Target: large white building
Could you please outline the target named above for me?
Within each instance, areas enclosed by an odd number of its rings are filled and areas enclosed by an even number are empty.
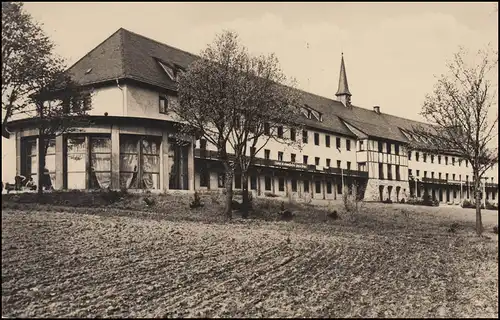
[[[213,147],[204,142],[186,138],[188,145],[178,144],[174,138],[176,116],[169,111],[169,106],[176,103],[176,75],[199,57],[123,29],[119,29],[72,66],[69,71],[79,84],[93,89],[92,102],[92,126],[79,128],[78,132],[50,139],[46,160],[46,165],[55,189],[121,188],[159,190],[216,190],[223,187],[223,170]],[[257,155],[258,159],[251,172],[249,186],[256,196],[263,196],[267,193],[299,199],[340,199],[343,186],[349,186],[355,181],[366,187],[365,199],[400,201],[414,195],[420,198],[426,188],[432,197],[444,203],[456,203],[472,197],[472,172],[469,164],[453,154],[428,154],[423,151],[407,151],[412,129],[418,122],[386,114],[378,107],[368,109],[352,105],[344,60],[342,56],[338,90],[334,100],[302,91],[305,131],[296,133],[296,139],[303,141],[301,150],[271,140]],[[33,118],[11,120],[9,125],[10,139],[15,139],[16,159],[16,174],[37,177],[37,124]],[[484,183],[487,201],[497,202],[498,192],[497,166],[486,172]],[[234,188],[241,188],[241,178],[235,175]]]

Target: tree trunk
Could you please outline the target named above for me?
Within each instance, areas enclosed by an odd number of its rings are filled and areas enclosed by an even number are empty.
[[[251,207],[251,204],[249,200],[248,179],[248,173],[246,170],[242,170],[241,176],[242,182],[242,217],[246,219],[247,217],[248,219],[248,214]]]
[[[46,178],[44,173],[45,167],[45,149],[46,151],[45,144],[45,137],[43,133],[42,129],[39,129],[38,154],[38,172],[37,191],[40,196],[43,192],[43,186],[45,183],[45,178]]]
[[[475,192],[476,212],[476,232],[478,236],[481,236],[483,231],[482,221],[481,212],[481,199],[480,195],[481,191],[481,187],[479,177],[477,174],[474,174],[474,178],[475,180],[474,184]]]
[[[224,166],[225,166],[226,176],[225,182],[226,200],[225,211],[224,213],[226,217],[230,220],[232,219],[232,211],[233,189],[233,178],[234,170],[231,164],[226,163]]]

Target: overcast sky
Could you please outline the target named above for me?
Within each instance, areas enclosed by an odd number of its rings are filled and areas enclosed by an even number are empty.
[[[435,81],[434,75],[444,72],[446,60],[451,58],[460,45],[475,51],[489,43],[498,48],[498,13],[494,2],[454,3],[230,3],[48,3],[32,2],[25,4],[25,8],[37,21],[42,22],[47,33],[57,43],[57,52],[72,64],[121,27],[196,54],[214,39],[215,34],[224,29],[230,29],[238,32],[244,44],[254,53],[276,53],[286,75],[297,79],[299,88],[333,99],[337,88],[341,53],[343,50],[353,104],[367,108],[380,104],[382,112],[420,120],[419,112],[426,93],[430,92]]]
[[[69,66],[75,62],[121,27],[196,54],[212,41],[217,33],[227,28],[238,32],[244,45],[253,53],[276,53],[287,76],[296,78],[301,89],[332,98],[337,90],[341,51],[343,51],[353,104],[370,109],[379,104],[382,112],[422,121],[418,113],[426,94],[430,92],[435,82],[434,76],[445,72],[445,63],[458,49],[459,44],[474,51],[490,43],[494,48],[498,47],[498,15],[496,3],[430,3],[175,3],[53,3],[31,2],[25,4],[25,9],[40,23],[57,46],[57,53],[66,59]],[[15,172],[14,139],[2,139],[2,175],[10,176],[3,181],[11,181]]]

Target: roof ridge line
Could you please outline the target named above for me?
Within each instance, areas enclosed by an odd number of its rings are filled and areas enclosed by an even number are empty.
[[[122,27],[121,29],[129,33],[140,37],[157,43],[161,45],[187,54],[197,58],[201,58],[200,56],[176,47],[174,47],[165,43],[159,41],[143,35],[129,30]]]
[[[124,30],[123,28],[119,28],[119,29],[106,38],[97,45],[92,49],[85,54],[79,59],[66,69],[66,71],[70,70],[72,68],[86,57],[90,55],[92,53],[103,44],[111,38],[121,30],[123,29]],[[123,44],[120,40],[121,45],[123,45]]]

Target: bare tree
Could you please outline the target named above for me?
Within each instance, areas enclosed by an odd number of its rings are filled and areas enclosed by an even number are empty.
[[[448,64],[448,74],[442,75],[435,86],[433,93],[426,97],[421,114],[432,126],[416,126],[413,132],[422,138],[420,143],[414,142],[412,147],[416,149],[422,148],[422,143],[426,144],[428,148],[438,153],[449,153],[457,155],[470,163],[473,172],[476,208],[476,233],[481,236],[483,229],[482,225],[480,197],[481,191],[481,179],[486,171],[498,162],[498,150],[494,141],[497,136],[498,113],[493,119],[489,117],[490,110],[496,106],[496,96],[495,87],[488,78],[491,72],[497,71],[498,53],[490,50],[480,50],[475,58],[475,62],[472,66],[466,62],[468,52],[462,48],[454,55],[454,59]]]
[[[22,3],[10,2],[2,2],[2,109],[4,113],[2,124],[2,129],[5,133],[7,123],[16,115],[38,118],[39,138],[39,154],[40,158],[38,171],[39,175],[38,190],[42,193],[43,180],[49,178],[43,174],[45,167],[45,157],[48,146],[46,142],[47,137],[53,137],[75,129],[75,127],[84,123],[88,124],[87,113],[90,108],[90,92],[74,83],[65,72],[64,61],[53,53],[54,44],[43,31],[40,26],[29,14],[24,11]]]
[[[179,103],[172,108],[182,124],[180,130],[181,134],[191,134],[204,139],[216,147],[219,159],[223,162],[226,176],[225,186],[226,192],[226,203],[225,214],[231,219],[231,206],[233,195],[232,185],[235,169],[241,170],[244,189],[244,202],[248,204],[248,169],[253,163],[256,154],[270,140],[278,137],[278,126],[283,127],[283,131],[291,129],[297,122],[293,120],[298,113],[297,100],[291,87],[282,85],[286,80],[274,55],[267,56],[251,57],[246,48],[240,44],[237,33],[226,31],[216,37],[215,41],[201,52],[201,58],[192,63],[186,72],[179,77]],[[267,130],[267,125],[273,126],[273,130]]]

